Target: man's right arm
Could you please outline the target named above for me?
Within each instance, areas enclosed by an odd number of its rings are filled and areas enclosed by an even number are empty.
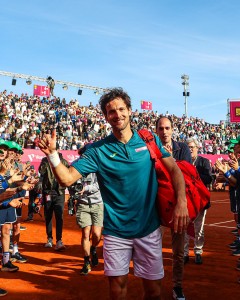
[[[66,187],[70,186],[75,182],[83,176],[75,169],[75,168],[71,166],[68,168],[62,163],[61,162],[58,154],[56,150],[56,130],[53,130],[52,134],[51,135],[47,134],[40,140],[39,145],[40,150],[46,155],[50,164],[51,164],[52,170],[58,182],[61,186],[66,186]]]
[[[83,176],[75,169],[75,168],[71,166],[68,169],[65,165],[60,162],[56,167],[54,167],[51,165],[53,173],[54,173],[56,179],[61,186],[65,186],[66,187],[70,186]]]

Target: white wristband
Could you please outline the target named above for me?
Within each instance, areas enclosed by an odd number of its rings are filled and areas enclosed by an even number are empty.
[[[54,152],[48,155],[48,159],[51,164],[55,169],[60,163],[61,162],[57,151]]]

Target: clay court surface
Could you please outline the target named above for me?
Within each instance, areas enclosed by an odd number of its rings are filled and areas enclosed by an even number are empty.
[[[81,233],[75,222],[75,217],[67,215],[67,205],[65,205],[63,240],[67,248],[63,253],[56,252],[52,249],[45,249],[43,246],[46,241],[44,221],[38,214],[34,216],[34,222],[21,224],[27,227],[26,231],[21,231],[20,246],[20,252],[29,259],[26,264],[16,264],[21,268],[17,273],[0,272],[1,280],[0,287],[8,290],[8,295],[3,298],[12,300],[25,299],[38,300],[49,299],[76,299],[103,300],[108,299],[108,282],[103,273],[102,243],[99,248],[100,264],[86,276],[82,276],[79,271],[83,264],[82,253],[80,246]],[[233,218],[229,207],[228,192],[212,192],[211,197],[212,206],[207,212],[205,231],[206,240],[203,257],[203,265],[195,265],[192,251],[190,261],[185,268],[184,289],[187,300],[234,300],[239,298],[240,285],[236,282],[240,276],[240,272],[235,269],[237,257],[232,256],[227,245],[233,241],[234,237],[230,232],[234,227]],[[169,230],[164,234],[163,247],[163,252],[165,271],[165,277],[162,283],[162,292],[164,300],[172,299],[171,267],[172,261]],[[141,299],[142,291],[141,280],[134,277],[131,267],[129,276],[128,299]],[[23,220],[26,216],[27,207],[23,208]]]

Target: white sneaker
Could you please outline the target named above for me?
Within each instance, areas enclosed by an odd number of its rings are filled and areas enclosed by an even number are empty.
[[[55,250],[57,251],[64,250],[66,247],[61,240],[59,240],[56,245]]]
[[[52,248],[53,244],[53,242],[51,238],[50,237],[47,241],[47,243],[43,246],[46,248]]]

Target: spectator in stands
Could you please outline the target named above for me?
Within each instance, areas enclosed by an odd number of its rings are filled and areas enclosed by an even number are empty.
[[[95,141],[110,134],[109,124],[105,121],[101,112],[98,106],[79,106],[78,102],[72,99],[67,105],[67,100],[55,97],[41,98],[37,96],[31,96],[23,93],[19,96],[12,93],[7,94],[7,90],[0,93],[0,115],[4,132],[8,127],[11,140],[17,140],[22,137],[27,138],[31,131],[38,135],[48,129],[49,125],[56,126],[60,137],[63,135],[68,126],[71,126],[72,133],[76,127],[77,135],[81,137],[81,141],[89,141],[89,139]],[[237,124],[226,124],[213,125],[208,123],[201,119],[192,117],[186,118],[186,116],[178,117],[173,114],[168,114],[173,122],[173,133],[172,138],[176,141],[186,141],[187,138],[194,137],[203,148],[198,150],[202,153],[227,153],[226,142],[240,134],[240,129]],[[136,110],[132,116],[131,127],[137,130],[144,127],[154,131],[155,124],[157,117],[162,115],[152,111],[146,111],[140,112]],[[216,142],[214,150],[205,141]],[[71,149],[71,141],[69,140],[64,148]],[[22,135],[25,131],[25,137]]]

